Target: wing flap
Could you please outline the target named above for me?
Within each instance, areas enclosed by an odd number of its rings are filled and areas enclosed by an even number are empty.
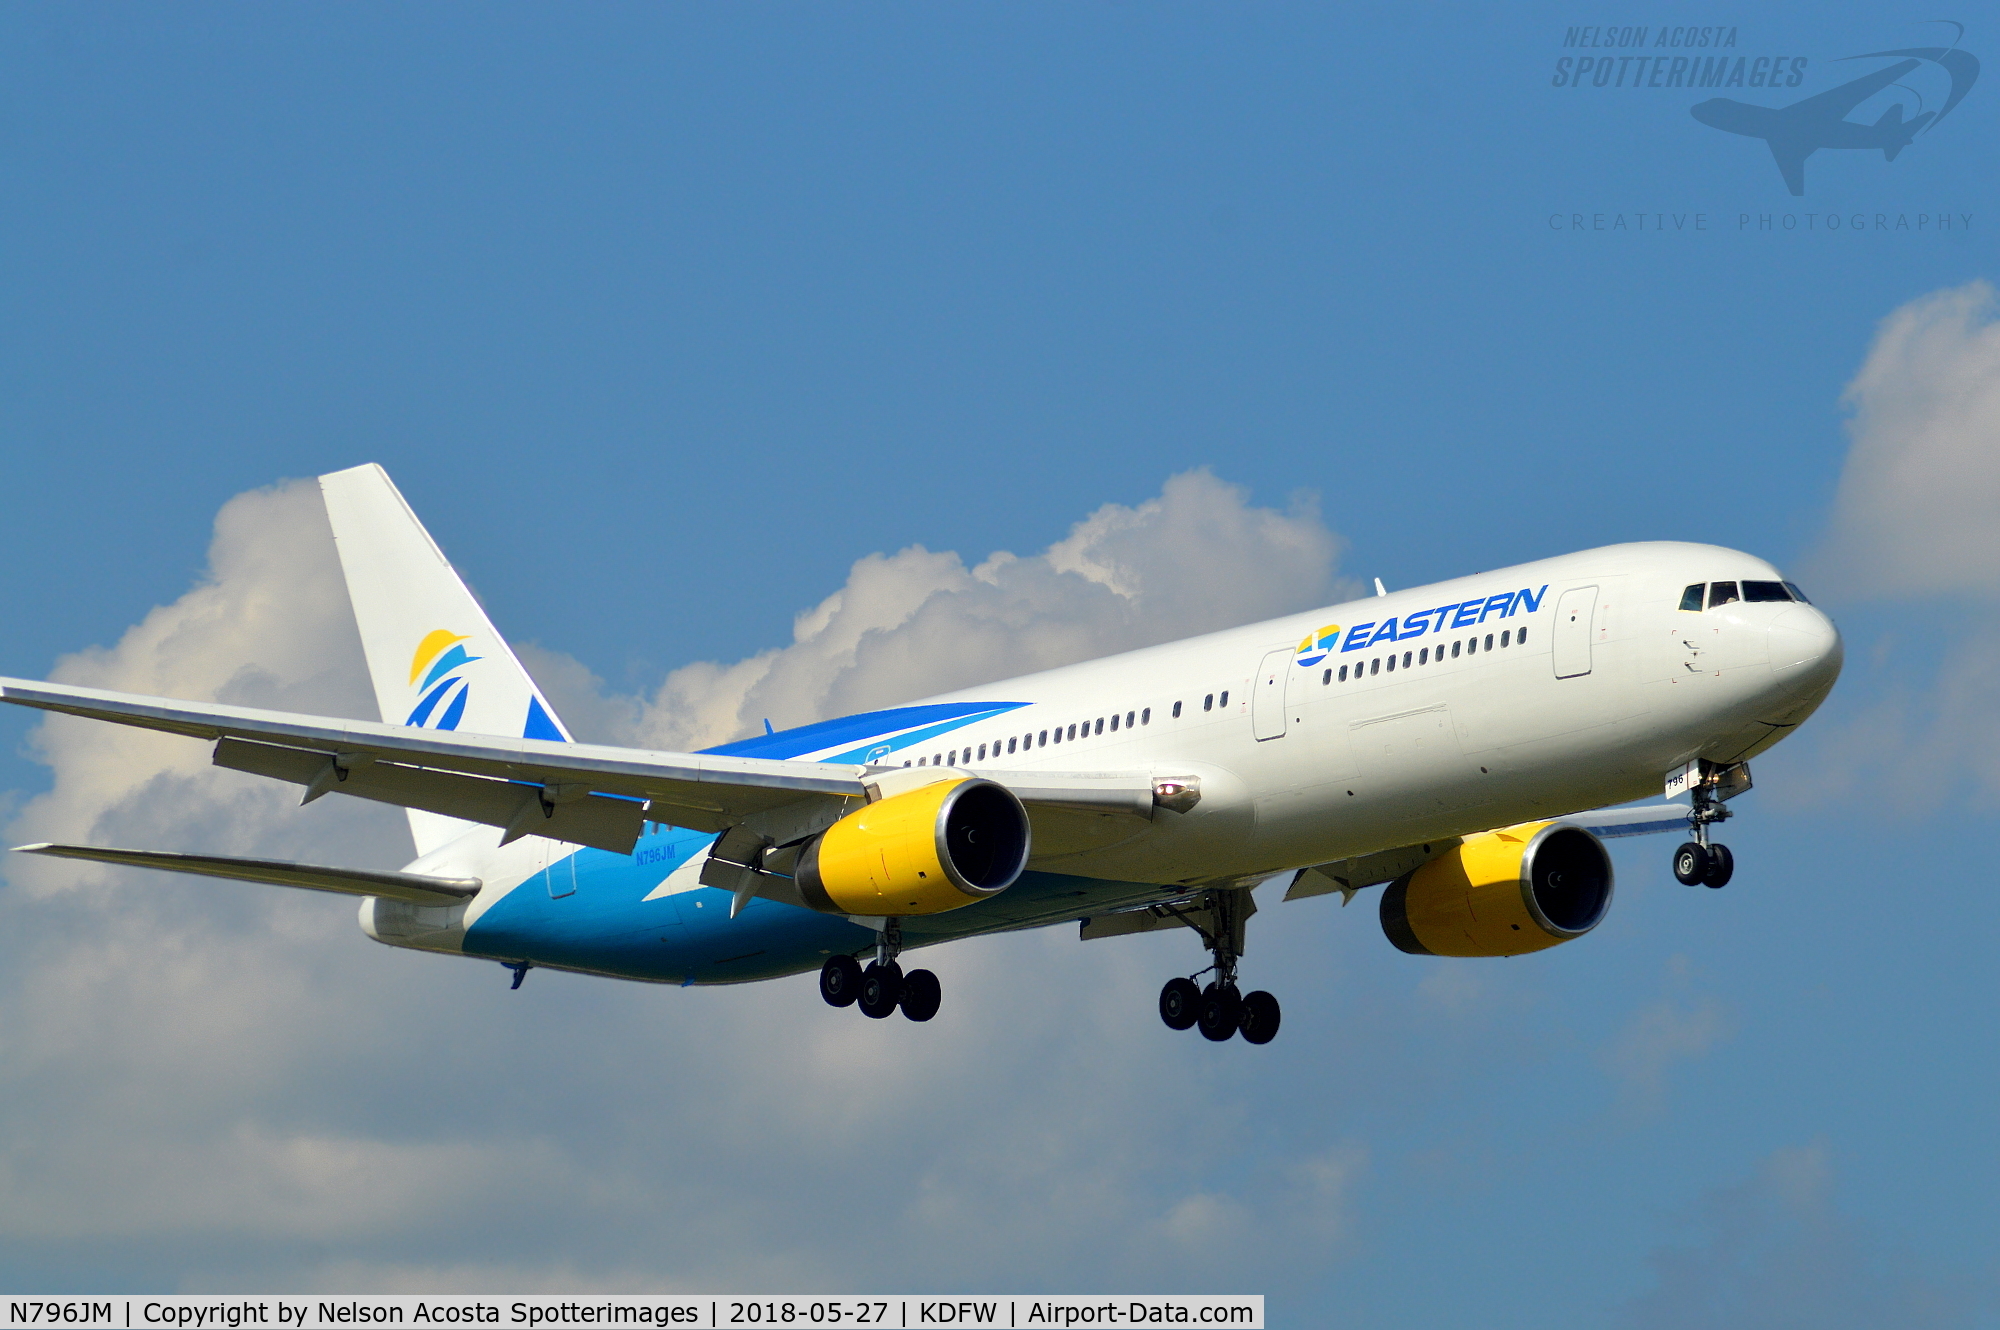
[[[16,847],[17,851],[51,857],[98,862],[358,896],[373,896],[427,906],[457,905],[477,894],[482,884],[478,878],[445,878],[399,872],[380,872],[277,861],[192,854],[40,843]]]

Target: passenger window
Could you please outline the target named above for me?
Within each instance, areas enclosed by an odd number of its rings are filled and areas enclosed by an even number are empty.
[[[1341,682],[1346,682],[1348,678],[1349,667],[1345,664],[1340,667],[1339,674],[1339,678]]]
[[[1219,705],[1226,709],[1229,697],[1229,693],[1225,690],[1219,695]]]
[[[1389,672],[1394,672],[1397,664],[1396,658],[1393,654],[1387,658],[1386,664]]]
[[[1381,662],[1380,658],[1372,658],[1370,662],[1369,671],[1371,676],[1379,674],[1380,670]]]
[[[1425,648],[1419,650],[1417,663],[1420,665],[1427,664],[1429,657],[1429,649]]]
[[[917,765],[920,767],[924,767],[928,765],[928,758],[920,757],[917,761]]]
[[[1402,664],[1405,669],[1410,668],[1413,653],[1406,651],[1402,657]]]
[[[1104,733],[1104,728],[1105,722],[1103,718],[1097,718],[1095,722],[1094,734],[1101,735]]]
[[[1811,604],[1809,600],[1795,583],[1787,581],[1782,584],[1790,594],[1792,598],[1800,603]]]
[[[1048,731],[1042,731],[1038,734],[1036,747],[1046,746],[1048,741]]]
[[[1466,648],[1467,654],[1475,654],[1479,648],[1479,642],[1477,637],[1466,640]]]
[[[1203,708],[1205,712],[1213,710],[1213,694],[1209,694],[1204,696]]]
[[[1526,628],[1515,629],[1515,637],[1517,645],[1524,645],[1526,641]]]
[[[986,757],[986,744],[981,744],[978,748],[976,761],[984,761]]]
[[[1077,736],[1077,727],[1073,724],[1068,727],[1066,739],[1073,741]],[[1088,727],[1086,724],[1086,731]]]
[[[1017,739],[1013,737],[1010,737],[1007,744],[1007,750],[1008,755],[1014,755],[1016,751]]]
[[[1737,584],[1733,582],[1717,582],[1710,585],[1708,608],[1713,609],[1739,600]]]
[[[1177,719],[1180,718],[1182,711],[1182,703],[1177,700],[1173,705],[1171,714],[1171,718]]]
[[[1149,725],[1150,721],[1150,708],[1146,708],[1141,711],[1140,716],[1142,725]],[[1129,716],[1128,718],[1128,727],[1129,725]]]
[[[1120,722],[1120,718],[1117,714],[1113,714],[1110,718],[1110,730],[1114,733],[1118,730]]]
[[[1682,612],[1698,612],[1702,610],[1705,584],[1692,584],[1685,589],[1679,607]]]
[[[957,766],[959,757],[958,750],[950,750],[947,755],[946,765],[951,766]]]
[[[1458,658],[1461,653],[1461,643],[1455,640],[1450,651],[1453,658]]]
[[[1782,583],[1767,581],[1744,581],[1742,585],[1744,601],[1753,603],[1762,602],[1785,602],[1790,600]]]
[[[1323,672],[1322,682],[1323,686],[1331,684],[1333,673],[1332,667],[1327,667]]]
[[[1494,649],[1494,634],[1487,634],[1484,640],[1483,649],[1489,652]]]
[[[1134,717],[1134,712],[1128,711],[1125,715],[1124,720],[1125,726],[1128,730],[1133,727]]]

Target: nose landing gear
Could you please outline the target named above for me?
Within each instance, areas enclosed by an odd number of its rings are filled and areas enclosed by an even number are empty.
[[[1673,861],[1673,874],[1685,886],[1703,885],[1717,889],[1727,885],[1733,875],[1733,854],[1726,845],[1710,841],[1710,826],[1732,817],[1730,810],[1717,798],[1712,783],[1692,785],[1689,819],[1693,839],[1684,843],[1676,850]]]
[[[1213,890],[1186,908],[1162,906],[1201,936],[1212,957],[1214,978],[1205,988],[1197,986],[1195,977],[1177,977],[1168,981],[1158,998],[1162,1022],[1175,1031],[1198,1027],[1203,1037],[1221,1043],[1240,1033],[1247,1043],[1265,1044],[1275,1037],[1280,1023],[1278,999],[1264,990],[1241,995],[1236,982],[1236,968],[1244,947],[1245,923],[1256,907],[1247,888]]]

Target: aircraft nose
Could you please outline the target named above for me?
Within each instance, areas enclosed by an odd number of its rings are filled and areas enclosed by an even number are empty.
[[[1838,675],[1844,658],[1842,639],[1830,618],[1816,608],[1796,604],[1776,618],[1768,628],[1769,659],[1774,676],[1787,684],[1806,689],[1827,685]]]

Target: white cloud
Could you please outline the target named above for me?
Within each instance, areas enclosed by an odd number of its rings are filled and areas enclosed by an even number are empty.
[[[1840,483],[1825,556],[1826,569],[1839,587],[1854,594],[1895,596],[2000,591],[2000,543],[1994,540],[1994,514],[2000,511],[2000,324],[1996,324],[1994,290],[1977,280],[1963,287],[1938,291],[1900,307],[1883,322],[1865,362],[1846,391],[1852,441]]]
[[[602,723],[631,726],[632,740],[671,751],[698,748],[756,732],[766,717],[782,728],[1245,623],[1330,602],[1355,590],[1333,577],[1340,542],[1304,500],[1287,513],[1250,506],[1244,491],[1197,470],[1170,478],[1159,497],[1133,507],[1107,504],[1076,525],[1064,540],[1029,558],[998,551],[970,568],[957,554],[914,547],[857,561],[842,588],[794,620],[792,644],[732,664],[698,663],[675,670],[636,714],[630,706],[606,707],[587,678],[543,679],[553,701]]]
[[[1669,960],[1667,994],[1634,1010],[1618,1033],[1600,1050],[1599,1063],[1618,1085],[1628,1111],[1654,1113],[1665,1106],[1668,1073],[1676,1064],[1701,1058],[1732,1033],[1733,1023],[1725,1006],[1713,996],[1691,994],[1690,962],[1682,955]]]

